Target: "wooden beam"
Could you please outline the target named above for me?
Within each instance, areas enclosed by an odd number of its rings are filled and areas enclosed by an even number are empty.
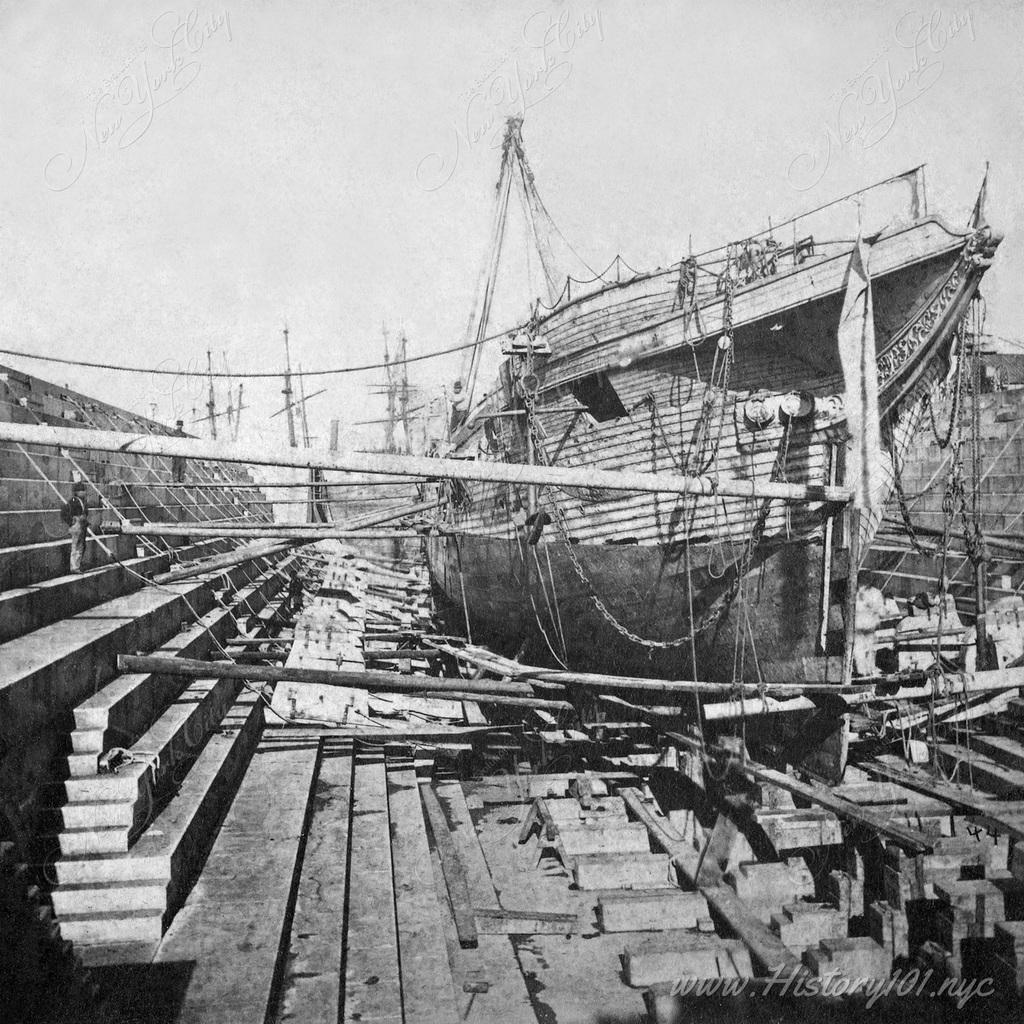
[[[841,817],[857,821],[892,839],[911,854],[930,853],[934,848],[929,836],[917,830],[904,827],[888,820],[872,810],[838,796],[825,786],[804,783],[784,773],[766,767],[750,760],[740,761],[732,752],[719,747],[709,747],[709,751],[726,759],[729,769],[767,783],[801,796]],[[679,733],[666,731],[664,735],[688,749],[700,752],[701,748],[699,742],[691,737]]]
[[[717,913],[736,934],[768,973],[781,969],[784,977],[804,971],[797,956],[756,917],[731,888],[717,882],[695,886],[705,898],[711,910]],[[645,804],[641,793],[638,789],[624,788],[618,791],[629,810],[645,825],[653,841],[669,855],[673,864],[690,884],[695,884],[702,867],[698,851],[673,833],[653,816]]]
[[[825,786],[804,783],[782,772],[768,768],[749,762],[733,762],[735,767],[754,779],[774,785],[791,793],[801,796],[841,817],[858,822],[891,839],[912,855],[931,853],[935,846],[930,837],[921,831],[900,825],[870,809],[838,796]]]
[[[419,789],[440,860],[460,946],[464,948],[475,948],[478,944],[478,936],[472,902],[470,896],[466,869],[451,834],[449,825],[432,785],[421,785]]]
[[[118,655],[118,668],[124,672],[137,672],[194,678],[234,678],[263,682],[295,682],[360,689],[371,692],[450,693],[473,693],[476,700],[488,696],[530,696],[530,690],[525,684],[491,682],[476,688],[471,687],[469,681],[427,677],[419,677],[374,670],[329,670],[300,667],[242,666],[229,662],[172,657],[127,655]],[[460,695],[450,699],[465,699]]]
[[[125,524],[123,528],[103,532],[112,533],[118,532],[125,535],[204,538],[279,540],[292,543],[309,544],[325,540],[336,540],[421,539],[424,534],[411,530],[395,529],[375,532],[323,525],[315,529],[294,529],[290,524],[268,525],[253,529],[244,529],[233,527],[210,527],[196,523],[175,523],[155,524],[140,526]]]
[[[1024,824],[1008,820],[1005,816],[1008,810],[1015,807],[1024,811],[1024,801],[995,801],[966,788],[896,764],[897,759],[889,754],[870,761],[860,762],[857,766],[870,774],[878,775],[909,789],[936,799],[966,814],[977,816],[978,821],[994,831],[1003,833],[1019,841],[1024,841]]]
[[[179,567],[157,575],[152,578],[154,583],[161,584],[171,583],[227,568],[237,564],[259,558],[271,558],[286,551],[293,545],[289,543],[266,544],[252,545],[206,559],[193,565]]]
[[[165,456],[247,464],[408,476],[568,487],[591,487],[630,492],[718,495],[750,498],[845,503],[850,497],[846,488],[743,479],[726,476],[686,476],[676,474],[561,467],[512,463],[361,452],[335,452],[321,448],[282,448],[256,444],[240,444],[173,436],[79,429],[21,423],[1,422],[0,439],[7,442],[129,454]]]
[[[257,531],[269,528],[286,529],[295,533],[312,532],[326,528],[322,523],[268,521],[238,516],[229,518],[189,522],[157,522],[135,523],[119,520],[105,521],[101,526],[104,532],[145,535],[160,532],[168,532],[168,527],[200,527],[213,529],[226,528],[241,531]],[[378,512],[372,512],[346,521],[329,524],[333,529],[360,530],[435,509],[439,501],[429,501],[383,509]],[[303,499],[302,503],[307,503],[309,499]]]
[[[744,901],[730,888],[722,883],[698,887],[707,902],[710,910],[718,915],[747,947],[754,958],[769,976],[779,971],[779,977],[788,978],[809,973],[795,953],[786,946],[779,937],[754,915]]]

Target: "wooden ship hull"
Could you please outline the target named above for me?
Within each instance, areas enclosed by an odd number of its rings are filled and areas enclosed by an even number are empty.
[[[844,381],[836,339],[852,243],[816,245],[807,239],[777,253],[770,270],[721,284],[737,265],[737,248],[703,264],[714,269],[684,286],[685,264],[565,302],[534,324],[526,352],[514,350],[503,366],[499,386],[453,438],[454,456],[602,469],[722,474],[745,479],[823,485],[843,480],[848,433],[843,402]],[[831,610],[845,582],[847,538],[836,506],[820,502],[795,504],[711,495],[624,494],[589,488],[560,490],[473,483],[448,489],[444,526],[425,541],[432,579],[452,623],[484,641],[576,668],[658,675],[699,672],[699,678],[758,680],[765,664],[827,653]],[[870,255],[882,436],[882,499],[892,490],[893,461],[900,462],[920,425],[924,397],[949,372],[951,346],[997,243],[988,229],[956,231],[936,217],[924,217],[873,238]],[[871,516],[861,523],[861,547],[868,546],[879,520]],[[724,333],[733,340],[727,351],[717,340]],[[748,641],[758,654],[742,656]]]

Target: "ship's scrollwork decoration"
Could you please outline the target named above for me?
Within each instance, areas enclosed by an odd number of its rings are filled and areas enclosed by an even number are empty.
[[[945,313],[959,292],[964,278],[969,271],[986,266],[991,259],[999,242],[988,227],[976,231],[969,237],[959,258],[939,292],[917,318],[896,337],[878,358],[879,383],[884,386],[901,372],[931,333],[936,323]]]
[[[961,257],[937,295],[907,329],[900,333],[878,358],[878,372],[879,384],[883,386],[898,375],[930,335],[936,323],[946,311],[960,290],[961,283],[967,266],[967,260]]]

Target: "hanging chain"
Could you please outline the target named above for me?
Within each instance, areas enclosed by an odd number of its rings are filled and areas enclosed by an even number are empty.
[[[733,250],[731,245],[727,248],[726,267],[718,285],[724,290],[722,320],[722,332],[714,358],[710,377],[703,397],[696,438],[687,452],[683,462],[683,471],[703,475],[717,461],[724,429],[726,400],[734,361],[732,332],[734,283],[732,270]],[[719,406],[718,426],[713,445],[711,441],[712,421],[716,402]],[[690,468],[695,462],[696,468]]]
[[[902,521],[913,550],[917,553],[926,553],[924,548],[919,540],[911,518],[909,507],[902,481],[902,459],[897,455],[894,444],[890,454],[892,463],[894,488]]]
[[[718,626],[728,611],[753,560],[754,555],[763,537],[771,506],[771,498],[763,502],[752,531],[745,544],[743,553],[734,564],[735,574],[720,601],[705,611],[688,633],[672,640],[655,640],[641,637],[620,622],[599,595],[575,551],[564,510],[557,502],[552,503],[555,514],[554,521],[573,568],[598,611],[613,629],[632,643],[653,650],[677,649]],[[520,390],[526,413],[526,420],[538,457],[546,462],[546,452],[538,432],[535,411],[535,393],[525,386],[520,378]],[[784,464],[788,450],[790,428],[787,426],[772,475],[773,480],[778,479],[777,473],[784,472]]]
[[[964,376],[963,372],[966,346],[965,317],[958,323],[956,335],[956,366],[950,420],[944,436],[941,436],[937,423],[932,396],[927,394],[924,400],[928,409],[932,432],[940,450],[945,450],[949,445],[959,422],[964,388]]]

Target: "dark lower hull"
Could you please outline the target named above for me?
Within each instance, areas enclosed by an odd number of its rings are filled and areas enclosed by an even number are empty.
[[[532,547],[516,539],[434,536],[426,539],[431,578],[450,626],[511,656],[525,644],[524,659],[554,664],[560,660],[575,669],[644,676],[757,681],[759,669],[750,652],[754,636],[760,663],[815,655],[826,603],[822,588],[822,544],[805,541],[771,545],[765,540],[736,587],[737,569],[722,560],[723,553],[717,545],[573,545],[589,583],[583,583],[567,550],[557,538]],[[705,624],[693,641],[668,648],[645,645],[626,638],[597,607],[595,594],[620,625],[645,640],[670,641],[690,634],[692,621]]]

